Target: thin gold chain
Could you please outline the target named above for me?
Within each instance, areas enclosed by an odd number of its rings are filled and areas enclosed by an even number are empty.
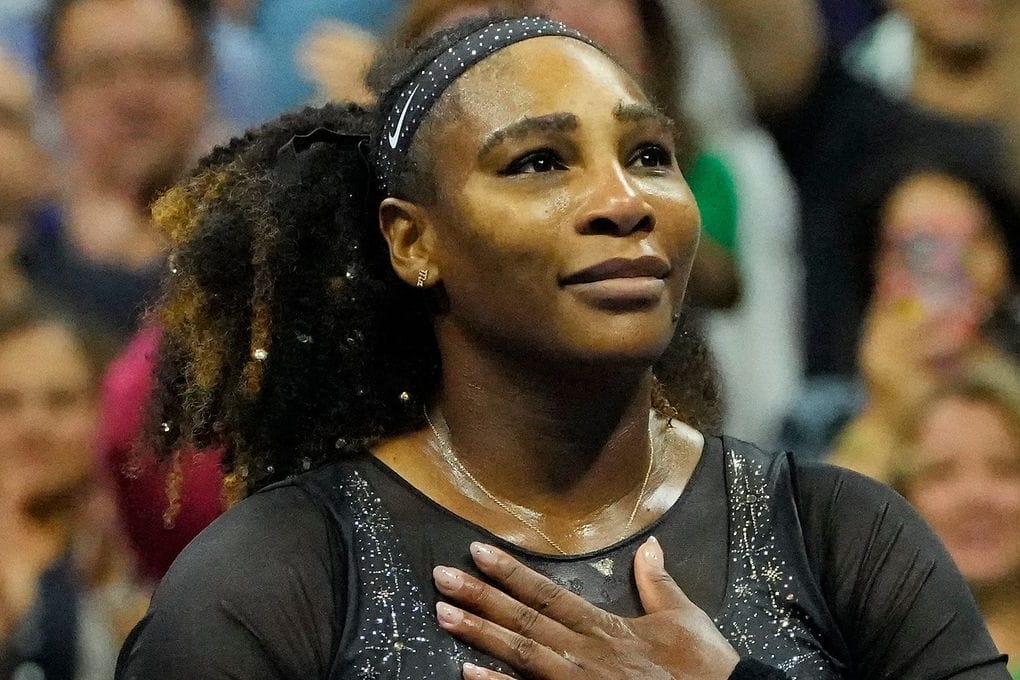
[[[537,525],[486,488],[462,463],[456,455],[449,440],[441,434],[429,415],[428,410],[424,408],[424,415],[432,433],[440,447],[444,459],[454,471],[464,476],[472,483],[490,500],[509,515],[537,534],[559,553],[565,556],[570,555]],[[644,499],[654,462],[654,447],[650,447],[648,464],[638,496],[625,526],[625,530],[631,527],[641,504]],[[649,425],[650,444],[651,442],[651,426]]]

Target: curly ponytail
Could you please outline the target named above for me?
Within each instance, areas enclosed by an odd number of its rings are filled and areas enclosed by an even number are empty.
[[[424,302],[392,273],[386,247],[376,225],[376,203],[370,190],[372,178],[357,140],[372,133],[373,115],[355,106],[328,105],[284,117],[211,153],[191,180],[167,193],[154,208],[155,219],[174,241],[169,273],[157,315],[164,332],[151,429],[158,449],[166,457],[186,445],[224,447],[226,465],[248,486],[257,486],[365,445],[377,437],[417,427],[423,401],[434,389],[438,374],[438,354]],[[302,154],[294,176],[281,178],[275,158],[286,141],[322,126],[350,136],[347,144],[316,144]]]

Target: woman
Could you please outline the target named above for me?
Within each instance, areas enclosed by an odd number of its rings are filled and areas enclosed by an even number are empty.
[[[98,482],[93,450],[98,396],[98,381],[105,353],[103,345],[55,312],[26,303],[0,314],[0,538],[0,678],[40,677],[71,680],[111,677],[118,647],[144,611],[148,597],[130,583],[130,567],[121,548],[109,496]]]
[[[676,164],[670,127],[624,70],[569,28],[539,19],[485,19],[434,37],[393,67],[378,115],[353,108],[305,112],[218,151],[196,178],[167,197],[156,211],[177,244],[162,314],[166,337],[156,432],[164,446],[222,444],[233,481],[256,492],[232,508],[184,551],[160,586],[150,613],[121,654],[120,678],[454,678],[784,677],[1006,677],[967,590],[928,530],[896,497],[858,477],[829,468],[800,469],[739,442],[700,434],[658,397],[650,367],[671,339],[698,239],[698,213]]]
[[[879,242],[875,258],[875,283],[860,350],[860,362],[867,392],[865,407],[837,439],[832,461],[886,482],[896,464],[902,430],[931,391],[960,378],[977,362],[1002,354],[1003,346],[1016,342],[1016,329],[1002,311],[1014,297],[1016,288],[1005,235],[1015,232],[1019,217],[1014,206],[995,196],[961,171],[933,166],[906,174],[890,189],[877,210]],[[1009,329],[1006,333],[997,332],[995,321]]]
[[[932,397],[917,413],[905,441],[906,458],[897,467],[893,482],[934,528],[970,585],[998,648],[1009,653],[1014,660],[1020,651],[1020,468],[1020,370],[1013,362],[982,364]],[[1020,677],[1020,666],[1014,662],[1011,666],[1014,677]]]

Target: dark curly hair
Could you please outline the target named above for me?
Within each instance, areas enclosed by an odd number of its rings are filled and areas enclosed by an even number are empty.
[[[387,246],[377,227],[378,196],[367,156],[381,133],[380,115],[352,104],[331,104],[287,115],[210,152],[189,180],[169,191],[154,207],[154,217],[173,242],[163,296],[154,314],[165,330],[150,418],[150,441],[164,459],[185,447],[223,447],[228,480],[242,492],[360,450],[378,439],[421,428],[424,408],[438,387],[440,358],[432,327],[431,297],[399,280],[391,267]],[[390,61],[375,68],[375,79],[386,84],[378,99],[385,105],[420,70],[451,43],[490,21],[474,20],[430,38],[409,52],[390,52]],[[660,409],[703,427],[714,418],[716,398],[705,398],[706,361],[698,348],[671,362],[686,388],[673,411],[662,393],[656,399]],[[313,143],[284,163],[284,144],[321,128],[331,130],[331,143]],[[422,184],[430,180],[412,148],[407,172]]]

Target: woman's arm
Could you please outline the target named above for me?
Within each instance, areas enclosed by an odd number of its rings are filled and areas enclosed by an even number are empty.
[[[922,680],[933,678],[955,678],[1008,680],[1005,663],[988,635],[976,605],[964,581],[936,536],[905,500],[888,487],[851,471],[825,465],[813,464],[795,467],[796,495],[809,556],[828,603],[854,661],[855,676],[875,679]]]

